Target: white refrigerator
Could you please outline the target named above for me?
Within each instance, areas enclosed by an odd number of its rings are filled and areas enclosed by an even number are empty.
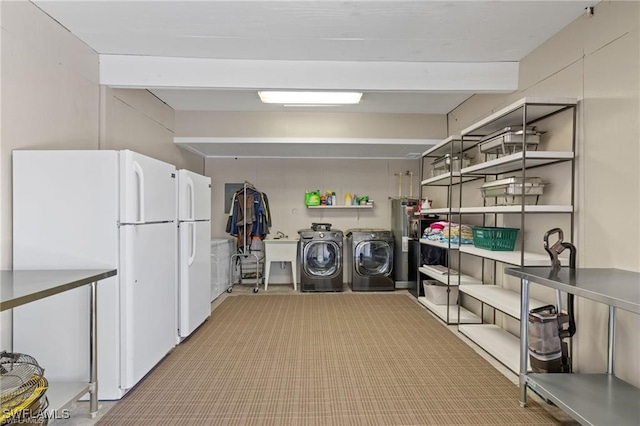
[[[178,284],[177,303],[178,320],[177,329],[179,341],[187,337],[211,315],[211,248],[210,244],[211,234],[211,179],[207,177],[185,170],[178,170]]]
[[[174,166],[131,151],[13,151],[13,253],[14,269],[82,269],[117,267],[117,275],[98,283],[97,327],[98,349],[98,399],[119,399],[148,373],[175,345],[177,243],[176,220],[177,180]],[[79,288],[13,310],[13,350],[33,355],[45,369],[45,376],[55,381],[83,381],[89,378],[88,288]]]

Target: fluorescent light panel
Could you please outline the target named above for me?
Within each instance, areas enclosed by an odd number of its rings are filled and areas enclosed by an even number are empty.
[[[291,105],[296,104],[314,105],[327,104],[359,104],[362,94],[359,92],[315,92],[295,91],[291,92],[287,91],[259,91],[258,93],[262,102],[267,103],[287,104]]]

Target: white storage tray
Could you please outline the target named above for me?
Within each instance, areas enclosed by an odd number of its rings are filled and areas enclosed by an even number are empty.
[[[521,198],[524,189],[525,204],[537,204],[538,196],[543,194],[545,183],[541,178],[536,177],[526,178],[523,185],[523,178],[511,177],[510,178],[502,179],[485,183],[480,189],[483,197],[488,198],[496,197],[496,204],[508,205],[521,204]]]
[[[523,137],[523,132],[521,128],[508,127],[488,136],[479,144],[479,150],[481,154],[500,154],[505,155],[522,151]],[[540,140],[540,133],[533,128],[527,128],[526,137],[526,150],[536,150]]]
[[[465,155],[461,160],[458,156],[451,158],[450,153],[436,159],[432,163],[432,177],[452,171],[456,172],[460,170],[461,167],[464,168],[469,166],[471,162],[471,159]]]

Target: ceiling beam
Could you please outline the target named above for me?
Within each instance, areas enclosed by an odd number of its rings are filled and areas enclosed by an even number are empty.
[[[362,159],[391,159],[416,160],[420,158],[422,152],[441,140],[429,139],[388,139],[354,138],[259,138],[181,137],[174,137],[174,143],[203,157],[214,158],[287,158]]]
[[[480,93],[503,93],[518,90],[518,62],[377,62],[257,60],[225,60],[202,58],[190,58],[100,54],[100,83],[111,87],[134,88],[214,88],[237,89],[280,89],[396,91],[456,91]]]

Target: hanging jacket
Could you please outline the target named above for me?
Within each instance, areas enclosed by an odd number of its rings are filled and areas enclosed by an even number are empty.
[[[252,188],[248,188],[240,190],[233,195],[232,204],[226,228],[226,232],[237,237],[240,242],[239,246],[251,244],[251,239],[256,236],[263,240],[269,232],[271,224],[271,218],[267,195]],[[244,229],[245,223],[247,230]]]

